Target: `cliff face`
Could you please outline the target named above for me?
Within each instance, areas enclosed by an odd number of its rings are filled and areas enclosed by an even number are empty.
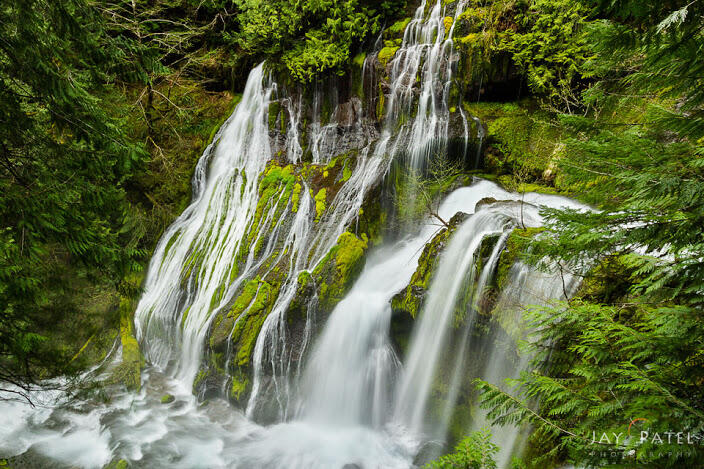
[[[398,79],[398,68],[411,51],[400,46],[411,17],[386,28],[379,49],[355,57],[345,74],[321,79],[309,86],[297,85],[284,74],[275,80],[286,85],[275,86],[269,99],[267,113],[269,147],[274,155],[257,181],[258,193],[255,214],[232,261],[231,281],[246,270],[247,275],[224,305],[225,285],[218,289],[209,303],[218,310],[209,326],[205,355],[194,382],[194,392],[203,397],[221,394],[224,389],[231,400],[245,406],[252,391],[257,339],[273,309],[287,319],[278,326],[280,336],[286,338],[287,367],[296,367],[310,338],[310,323],[320,324],[346,294],[362,268],[366,252],[385,238],[393,237],[403,219],[404,187],[388,181],[405,175],[392,166],[392,178],[375,176],[372,185],[364,189],[355,221],[309,269],[298,274],[291,285],[291,266],[300,261],[279,234],[290,230],[301,219],[299,211],[310,204],[308,222],[314,231],[324,231],[323,225],[348,195],[339,195],[372,147],[382,138],[392,114],[397,129],[418,117],[413,104],[396,116],[399,96],[414,104],[419,98],[422,76],[418,75],[414,83]],[[447,123],[440,157],[460,173],[482,169],[499,174],[509,174],[533,148],[523,146],[519,155],[512,136],[498,131],[502,117],[470,104],[468,98],[477,93],[496,93],[513,82],[515,71],[502,55],[487,61],[478,61],[473,54],[477,50],[470,40],[477,25],[477,12],[458,13],[450,3],[443,22],[446,35],[452,32],[457,47],[442,65],[452,78],[441,95],[447,107]],[[411,320],[419,308],[433,272],[432,263],[460,219],[456,219],[428,245],[408,290],[394,299],[393,310],[411,317],[396,316],[394,337],[399,347],[407,341]],[[447,182],[437,183],[429,193],[435,201],[451,188],[471,181],[471,177],[454,175]],[[182,268],[183,278],[202,275],[204,257],[193,251]],[[278,372],[265,362],[257,372],[261,389],[274,385],[270,380]],[[283,295],[290,295],[282,312],[278,303]],[[184,328],[189,312],[186,308],[180,325]],[[263,409],[262,415],[273,414],[274,409]],[[407,91],[399,91],[399,86],[408,87]],[[396,148],[407,143],[396,141]]]

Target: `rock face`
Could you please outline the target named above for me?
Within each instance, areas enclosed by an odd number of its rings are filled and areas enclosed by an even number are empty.
[[[391,302],[392,314],[390,330],[391,336],[399,350],[405,350],[415,319],[421,307],[440,256],[445,247],[447,242],[457,227],[469,216],[461,212],[454,215],[449,222],[449,226],[442,229],[427,243],[418,261],[418,266],[411,278],[409,285],[393,297]]]
[[[248,258],[260,259],[256,273],[244,280],[226,308],[219,311],[210,326],[205,360],[194,382],[194,392],[202,398],[218,395],[225,388],[230,399],[242,406],[246,405],[251,390],[255,345],[264,324],[282,294],[282,288],[290,283],[290,263],[294,261],[280,239],[271,247],[270,239],[277,240],[273,231],[263,232],[263,228],[271,224],[267,217],[280,221],[279,232],[288,232],[304,200],[312,202],[311,226],[313,230],[324,222],[339,193],[356,168],[360,151],[378,137],[376,120],[365,117],[362,99],[349,93],[350,86],[343,84],[347,78],[334,78],[327,94],[323,85],[317,89],[289,94],[284,90],[269,106],[269,138],[275,154],[258,182],[259,196],[256,213],[234,262],[232,277],[243,271]],[[343,297],[362,269],[365,254],[373,238],[379,237],[380,204],[371,196],[359,212],[355,226],[340,235],[335,244],[316,265],[298,275],[296,289],[285,312],[286,324],[286,345],[294,367],[310,333],[306,328],[309,318],[327,315]],[[266,387],[268,370],[264,369],[262,387]],[[378,196],[380,191],[372,187],[370,194]]]

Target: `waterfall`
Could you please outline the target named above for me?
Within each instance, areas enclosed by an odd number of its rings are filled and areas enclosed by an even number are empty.
[[[457,229],[440,260],[412,335],[402,377],[395,395],[394,420],[426,440],[442,441],[446,433],[460,387],[476,376],[500,385],[507,378],[516,377],[528,364],[528,357],[521,357],[519,363],[509,363],[506,354],[506,344],[499,341],[497,329],[502,327],[515,335],[522,332],[521,310],[530,305],[544,305],[553,300],[571,296],[577,284],[576,277],[539,272],[519,262],[510,269],[509,278],[494,309],[490,339],[472,339],[479,308],[479,303],[487,285],[496,268],[499,256],[511,231],[517,227],[537,227],[543,223],[538,208],[545,206],[553,208],[568,207],[587,208],[566,198],[531,193],[523,196],[496,188],[490,197],[501,200],[483,206]],[[428,413],[428,403],[433,385],[441,368],[440,359],[450,361],[447,365],[449,376],[443,411],[435,423]],[[519,434],[518,428],[504,427],[497,430],[495,441],[502,449],[500,467],[506,467]],[[472,340],[481,340],[479,345],[488,360],[481,375],[467,376],[468,351]],[[476,282],[474,277],[479,247],[485,238],[500,235]],[[457,308],[467,310],[459,341],[450,352],[448,336],[452,330]],[[489,423],[480,418],[471,428],[476,430]],[[508,349],[517,350],[514,342]]]
[[[174,363],[174,372],[189,388],[199,368],[203,341],[215,312],[229,301],[245,276],[241,275],[232,280],[235,256],[255,214],[259,197],[258,180],[271,156],[267,124],[268,103],[273,87],[265,84],[263,64],[251,72],[241,101],[199,160],[193,179],[193,195],[191,204],[167,230],[157,245],[148,270],[143,293],[135,314],[136,333],[146,359],[163,369]],[[255,260],[248,256],[245,272],[253,270]],[[268,216],[264,225],[277,222]]]
[[[445,8],[440,0],[435,3],[426,18],[426,0],[423,1],[405,30],[401,46],[389,63],[390,73],[389,95],[386,99],[384,125],[377,152],[397,156],[405,161],[409,170],[424,171],[433,155],[446,153],[448,129],[450,118],[449,102],[454,61],[452,36],[457,19],[464,9],[467,0],[461,0],[456,7],[453,23],[447,31],[445,25]],[[420,83],[420,91],[415,89],[417,79]],[[460,112],[466,129],[466,117]]]
[[[528,371],[531,357],[525,352],[518,352],[516,342],[528,339],[528,331],[521,317],[523,312],[527,307],[546,306],[555,301],[563,300],[572,296],[579,285],[579,277],[568,273],[550,272],[541,272],[519,261],[512,266],[508,273],[506,284],[502,290],[496,304],[491,330],[484,346],[493,360],[487,363],[479,377],[508,391],[505,385],[506,379],[517,379],[522,372]],[[496,457],[497,468],[510,468],[512,456],[520,453],[527,436],[525,429],[517,425],[492,427],[492,440],[501,448]],[[491,425],[483,409],[467,430],[473,431]]]
[[[424,0],[405,30],[402,44],[390,64],[390,92],[381,134],[375,144],[366,139],[361,140],[369,143],[361,151],[353,174],[337,195],[320,226],[301,243],[299,248],[305,251],[307,246],[323,245],[327,247],[316,251],[324,255],[341,233],[357,215],[368,189],[378,182],[387,171],[393,158],[400,158],[407,162],[411,170],[422,170],[431,156],[431,149],[443,152],[446,148],[448,127],[450,116],[448,104],[450,87],[452,83],[452,26],[446,35],[444,23],[445,11],[442,2],[438,0],[426,19]],[[295,293],[297,273],[314,267],[321,258],[313,255],[313,262],[298,265],[292,272],[281,291],[275,307],[265,321],[255,347],[253,388],[247,407],[247,415],[253,416],[261,400],[263,373],[265,362],[274,370],[275,397],[280,410],[279,419],[285,420],[291,398],[291,384],[286,347],[285,328],[286,310]],[[310,141],[314,162],[324,164],[330,160],[330,149],[341,143],[337,132],[342,115],[353,116],[344,123],[352,137],[359,139],[363,137],[361,101],[352,99],[347,113],[342,112],[340,103],[335,105],[330,122],[323,126],[320,122],[320,89],[316,89],[313,105],[315,118],[310,130]],[[413,89],[417,76],[421,85],[420,97],[415,98]],[[380,348],[382,362],[390,364],[394,360]],[[463,0],[456,9],[455,20],[466,4]],[[414,105],[416,117],[404,122],[412,113]],[[300,255],[299,259],[309,259],[308,255]],[[293,117],[292,122],[301,120]]]
[[[306,107],[303,94],[288,94],[258,65],[249,75],[242,99],[199,160],[194,174],[192,202],[163,235],[150,262],[135,318],[137,337],[149,365],[143,374],[143,387],[137,392],[115,390],[112,402],[87,401],[33,413],[5,407],[23,423],[7,422],[0,426],[0,436],[22,440],[8,450],[0,442],[0,457],[29,451],[86,467],[101,467],[117,457],[148,467],[235,467],[300,468],[365,467],[411,468],[425,442],[444,439],[462,387],[466,385],[471,351],[481,348],[490,359],[475,375],[494,382],[515,375],[528,361],[507,356],[498,341],[520,334],[520,308],[571,293],[575,283],[562,284],[517,262],[508,273],[508,286],[499,296],[489,338],[477,344],[475,336],[483,291],[491,283],[506,241],[514,226],[540,226],[539,206],[581,206],[558,196],[510,193],[483,179],[453,191],[443,199],[436,213],[445,221],[460,211],[468,215],[450,236],[438,262],[404,357],[396,350],[389,336],[392,297],[410,283],[424,247],[440,229],[433,217],[400,229],[398,236],[370,252],[361,273],[319,331],[311,298],[299,344],[290,337],[286,315],[297,292],[299,274],[314,271],[345,231],[352,228],[370,191],[384,179],[394,161],[408,172],[424,173],[434,159],[447,154],[451,119],[461,119],[464,131],[463,161],[467,159],[468,121],[462,109],[451,112],[450,100],[456,56],[451,34],[468,1],[456,1],[452,25],[448,25],[445,1],[422,2],[404,32],[401,46],[387,66],[388,88],[379,125],[369,123],[359,97],[342,102],[332,95],[329,116],[322,116],[323,87],[312,90],[312,110]],[[207,336],[250,281],[280,276],[268,313],[262,312],[252,352],[251,392],[242,412],[216,396],[201,404],[191,391],[202,366]],[[317,212],[313,184],[295,172],[302,167],[324,167],[352,147],[355,153],[350,173],[340,182],[322,214]],[[449,376],[440,416],[430,416],[434,382],[441,368]],[[510,427],[496,434],[503,465],[519,442],[519,429]],[[270,182],[267,175],[276,167],[301,185],[295,207],[290,182]],[[489,239],[497,238],[486,261],[479,265],[481,246]],[[274,424],[259,425],[262,410],[275,407]],[[253,305],[248,303],[240,316],[233,318],[229,337]],[[277,104],[282,112],[273,130],[270,125],[271,110]],[[362,80],[373,67],[371,56],[363,63]],[[484,129],[475,117],[480,153]],[[233,361],[232,343],[227,343],[226,362]],[[160,401],[165,392],[175,394],[173,403]]]
[[[408,282],[413,271],[413,258],[429,235],[427,228],[415,237],[416,244],[405,241],[392,247],[394,254],[390,260],[385,258],[365,269],[361,279],[333,312],[315,348],[305,377],[303,406],[307,417],[359,424],[372,422],[376,427],[385,422],[390,402],[387,393],[398,361],[389,346],[387,335],[390,312],[389,302],[394,293]],[[406,28],[402,44],[390,64],[390,90],[381,136],[374,150],[374,158],[383,158],[388,155],[406,158],[410,169],[423,169],[431,156],[431,147],[441,150],[446,147],[449,118],[448,100],[452,74],[452,25],[446,35],[444,22],[445,9],[438,0],[427,17],[425,0],[418,8],[413,19]],[[413,88],[416,78],[420,78],[420,95],[415,99]],[[415,118],[404,124],[402,118],[412,115],[412,106],[416,106]],[[455,20],[464,7],[464,1],[456,9]],[[446,213],[449,218],[454,212]]]
[[[446,336],[451,328],[457,299],[468,284],[473,285],[473,280],[467,281],[467,273],[472,272],[476,253],[485,237],[502,233],[510,223],[510,219],[503,214],[488,210],[484,210],[476,214],[460,226],[442,255],[419,318],[419,322],[414,329],[405,369],[399,388],[394,419],[401,422],[415,434],[422,434],[426,421],[426,405],[442,349],[446,343]]]

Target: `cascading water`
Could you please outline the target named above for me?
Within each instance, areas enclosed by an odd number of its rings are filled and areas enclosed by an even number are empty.
[[[520,195],[506,192],[495,186],[491,197],[502,201],[486,205],[459,227],[443,254],[427,295],[418,323],[414,330],[402,378],[397,391],[394,419],[416,435],[424,435],[427,440],[443,441],[462,381],[467,381],[467,353],[479,309],[479,303],[490,278],[494,273],[499,255],[511,230],[517,227],[536,227],[542,224],[539,207],[559,208],[564,207],[586,209],[586,207],[562,197],[533,194]],[[569,298],[577,284],[575,277],[566,278],[555,273],[540,273],[520,262],[510,269],[509,279],[494,310],[494,327],[501,323],[512,331],[520,330],[520,310],[528,305],[547,304],[552,300]],[[448,352],[448,336],[451,332],[458,307],[467,312],[459,345],[453,347],[450,359],[455,363],[448,368],[450,372],[443,411],[439,419],[429,419],[427,406],[430,394],[440,368],[440,357]],[[499,385],[507,378],[515,377],[527,363],[525,356],[519,364],[512,367],[506,364],[506,347],[495,339],[480,343],[487,359],[485,370],[477,376]],[[518,436],[518,429],[513,427],[499,428],[495,439],[502,449],[499,467],[506,467]],[[479,249],[483,240],[497,235],[498,239],[476,282],[473,277]],[[483,425],[489,425],[485,420],[479,419]],[[475,424],[472,429],[482,428]],[[509,349],[516,350],[515,344]],[[466,293],[469,288],[468,302]]]
[[[251,71],[241,102],[220,130],[198,163],[193,180],[193,202],[169,228],[157,246],[149,267],[143,294],[135,314],[136,331],[145,356],[150,363],[165,369],[171,362],[175,363],[174,374],[189,388],[199,368],[203,341],[214,313],[228,302],[248,272],[254,269],[256,261],[251,255],[247,258],[244,275],[234,276],[234,260],[242,241],[255,216],[259,195],[257,182],[271,156],[267,123],[268,104],[273,87],[265,85],[263,64]],[[267,227],[276,221],[268,217],[263,225]]]
[[[460,211],[470,215],[454,232],[436,270],[403,364],[389,337],[392,297],[410,282],[423,248],[438,229],[432,218],[399,234],[398,239],[374,250],[347,296],[334,308],[318,338],[313,313],[308,311],[302,342],[293,347],[287,331],[287,311],[297,291],[299,274],[312,271],[358,217],[364,201],[396,160],[408,171],[423,173],[434,157],[447,153],[450,119],[462,119],[465,159],[470,126],[461,108],[452,112],[449,104],[455,60],[451,34],[467,1],[456,2],[453,24],[446,30],[446,8],[440,0],[428,6],[424,0],[406,29],[401,46],[388,66],[389,87],[379,130],[365,122],[365,105],[357,98],[333,103],[327,123],[321,123],[320,89],[315,92],[312,122],[307,126],[302,96],[290,96],[267,76],[261,64],[251,72],[241,101],[198,163],[193,178],[193,202],[166,232],[155,250],[135,317],[137,334],[148,364],[140,392],[114,391],[110,404],[93,399],[76,403],[52,394],[44,395],[54,410],[20,411],[17,403],[1,403],[0,437],[13,445],[0,444],[0,458],[24,454],[83,467],[100,467],[121,457],[140,467],[265,467],[269,468],[412,467],[420,447],[429,439],[443,439],[459,390],[466,377],[465,360],[481,293],[491,280],[509,231],[519,223],[540,224],[534,205],[562,206],[566,199],[528,194],[519,207],[518,197],[484,180],[454,191],[439,205],[438,216],[447,220]],[[200,404],[192,394],[194,379],[203,365],[204,345],[215,319],[224,315],[247,281],[272,275],[280,267],[282,279],[255,341],[252,359],[252,388],[244,414],[217,397]],[[308,155],[311,165],[325,166],[351,145],[356,153],[351,173],[341,182],[323,214],[317,214],[310,183],[302,179],[297,207],[283,186],[268,200],[263,197],[268,169],[277,165],[300,165]],[[474,287],[471,297],[441,417],[433,420],[428,417],[431,385],[450,337],[456,304]],[[503,292],[498,304],[534,302],[533,289],[551,299],[557,294],[553,280],[541,280],[519,263],[510,270],[511,290],[519,296]],[[499,359],[498,349],[486,352],[503,364],[486,366],[481,377],[497,381],[516,372]],[[495,234],[499,238],[481,272],[475,272],[477,253],[484,239]],[[286,134],[272,137],[269,108],[276,100],[288,118],[275,123]],[[259,408],[273,404],[277,409],[276,423],[267,427],[254,423]],[[474,214],[476,204],[485,197],[513,201],[485,205]],[[509,448],[517,441],[514,429],[500,435]],[[160,397],[166,392],[175,394],[174,402],[163,404]],[[102,380],[110,370],[99,369],[94,379]]]
[[[453,26],[447,32],[444,25],[445,11],[442,2],[438,0],[426,18],[426,1],[422,2],[404,33],[403,43],[390,64],[390,91],[381,133],[373,149],[368,146],[361,151],[354,173],[333,201],[327,217],[328,222],[319,228],[311,245],[323,243],[329,249],[342,231],[358,213],[368,189],[380,180],[394,158],[402,158],[408,163],[410,170],[423,170],[432,154],[446,151],[450,115],[448,101],[452,78]],[[284,289],[283,298],[267,319],[257,340],[254,358],[254,384],[247,408],[247,414],[253,416],[259,401],[264,362],[268,360],[275,371],[274,383],[285,383],[284,393],[276,392],[282,419],[287,415],[291,377],[287,374],[288,367],[282,367],[282,357],[286,354],[284,344],[286,309],[294,294],[295,282],[289,277],[288,290]],[[353,135],[363,135],[361,104],[357,99],[347,104],[353,108],[343,114],[339,105],[335,106],[331,123],[321,127],[318,116],[311,129],[311,145],[314,162],[325,163],[331,158],[325,154],[339,142],[336,132],[341,114],[355,117],[346,123]],[[421,82],[420,96],[415,100],[413,89],[417,77]],[[456,8],[455,19],[460,15],[466,2],[462,1]],[[313,110],[319,115],[320,101],[317,92]],[[302,270],[311,270],[320,258],[314,256],[315,261]],[[413,113],[414,105],[416,117],[405,122]]]
[[[467,0],[461,0],[456,8],[452,25],[447,32],[445,26],[445,8],[440,0],[435,3],[426,18],[426,0],[416,10],[414,17],[406,28],[401,46],[389,64],[390,72],[390,83],[383,129],[376,152],[400,157],[406,161],[409,169],[423,172],[433,155],[446,153],[450,118],[450,93],[454,60],[452,36],[457,18],[463,10]],[[466,119],[461,109],[460,114],[466,128]],[[417,79],[420,83],[420,91],[415,86]]]

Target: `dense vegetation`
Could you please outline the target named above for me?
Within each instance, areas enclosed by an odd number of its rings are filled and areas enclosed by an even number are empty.
[[[213,131],[226,115],[234,100],[230,90],[240,87],[251,63],[270,57],[273,66],[288,69],[295,80],[309,81],[316,72],[341,71],[355,49],[375,33],[405,2],[359,2],[355,0],[316,2],[275,2],[163,0],[154,1],[14,0],[0,6],[0,220],[0,380],[28,389],[43,378],[80,369],[83,362],[73,358],[98,332],[117,323],[117,295],[134,295],[137,282],[125,280],[142,269],[159,235],[188,202],[192,169]]]
[[[534,428],[529,454],[534,465],[569,460],[582,465],[637,465],[641,467],[696,467],[704,457],[702,446],[651,441],[656,432],[704,434],[704,262],[704,60],[704,4],[698,1],[610,0],[470,0],[455,42],[460,53],[472,58],[471,80],[480,89],[495,76],[491,66],[506,56],[533,99],[530,112],[517,114],[515,104],[489,109],[503,113],[490,130],[496,153],[487,155],[491,168],[516,183],[547,183],[592,203],[598,212],[546,211],[548,235],[536,237],[527,261],[544,266],[551,262],[585,278],[575,300],[528,313],[537,338],[526,346],[534,355],[534,371],[514,382],[517,391],[509,394],[488,383],[479,383],[486,406],[499,423],[521,422]],[[405,1],[333,0],[153,0],[149,1],[13,0],[0,5],[0,379],[28,390],[43,378],[81,369],[76,353],[97,331],[117,323],[117,297],[134,295],[134,283],[126,280],[143,268],[160,232],[187,204],[192,166],[232,104],[250,65],[265,59],[295,82],[308,83],[323,74],[343,74],[358,51],[370,47],[382,27],[407,14]],[[438,461],[433,467],[491,467],[494,448],[484,432],[461,441],[456,452]],[[534,162],[521,129],[538,115],[546,138],[556,142],[550,166]],[[643,445],[638,437],[592,443],[592,435],[626,435],[635,419],[635,427],[652,435]],[[81,331],[70,338],[63,330]]]
[[[699,439],[692,445],[667,437],[667,432],[701,435],[704,425],[702,402],[704,332],[701,306],[704,289],[702,219],[704,179],[702,154],[702,35],[704,8],[698,2],[584,1],[578,7],[590,13],[581,26],[591,59],[581,64],[580,77],[589,77],[577,103],[580,113],[556,116],[569,134],[563,142],[569,149],[558,163],[564,184],[602,210],[588,214],[566,211],[547,211],[549,235],[537,239],[531,261],[546,264],[545,257],[586,278],[577,298],[569,303],[531,312],[529,316],[536,335],[527,347],[535,354],[534,369],[515,383],[522,396],[519,400],[487,383],[480,383],[487,407],[500,422],[527,422],[535,427],[532,439],[537,460],[569,460],[601,467],[609,464],[644,467],[698,467],[704,457]],[[563,93],[562,83],[546,94]],[[526,69],[529,77],[542,69]],[[641,442],[641,430],[650,435]]]

